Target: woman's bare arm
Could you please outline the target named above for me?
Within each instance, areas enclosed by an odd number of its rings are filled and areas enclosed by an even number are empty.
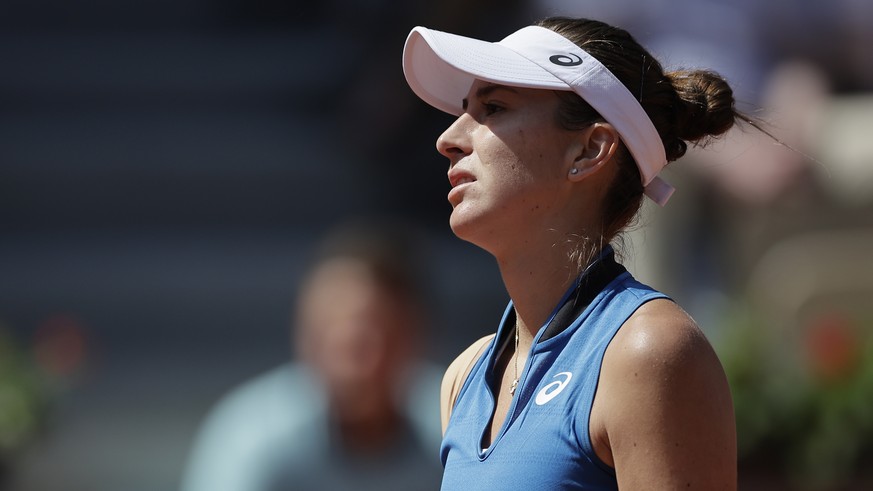
[[[657,300],[645,304],[625,324],[606,351],[590,423],[592,442],[599,457],[615,469],[620,490],[674,490],[681,489],[736,490],[736,439],[734,413],[729,388],[721,365],[710,344],[693,320],[675,304],[667,300]]]

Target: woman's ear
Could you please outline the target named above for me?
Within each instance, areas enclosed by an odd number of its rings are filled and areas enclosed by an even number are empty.
[[[579,134],[578,145],[573,146],[571,167],[568,173],[568,178],[574,182],[581,181],[605,167],[606,163],[610,161],[617,151],[620,140],[617,132],[611,124],[598,122],[592,124]]]

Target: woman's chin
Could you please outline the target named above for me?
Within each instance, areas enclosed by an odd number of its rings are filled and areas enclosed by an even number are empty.
[[[481,216],[475,215],[462,205],[454,209],[449,219],[449,225],[453,232],[457,237],[480,247],[485,248],[483,243],[485,227]]]
[[[472,220],[469,213],[466,213],[462,204],[454,208],[449,218],[449,224],[454,234],[459,238],[465,240],[469,240],[474,228]]]

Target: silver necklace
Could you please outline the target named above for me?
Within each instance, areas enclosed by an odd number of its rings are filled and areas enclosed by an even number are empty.
[[[518,358],[519,336],[519,329],[518,324],[516,321],[515,330],[515,342],[514,363],[514,378],[509,389],[510,395],[513,397],[519,382],[518,371]]]

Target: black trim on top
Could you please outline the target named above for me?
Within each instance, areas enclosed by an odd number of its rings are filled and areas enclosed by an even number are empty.
[[[616,261],[614,251],[610,251],[590,267],[581,278],[575,292],[570,295],[568,299],[555,315],[546,328],[539,340],[541,342],[552,338],[564,331],[590,304],[603,289],[612,281],[620,275],[626,272],[626,268]]]
[[[575,290],[567,299],[546,327],[538,342],[540,342],[553,338],[568,328],[573,321],[583,312],[603,289],[612,281],[620,275],[627,271],[625,267],[616,261],[614,251],[609,250],[584,272]],[[500,340],[498,355],[494,358],[495,362],[502,356],[505,350],[510,348],[510,343],[512,339],[512,330],[507,328],[505,337]],[[507,315],[504,325],[514,325],[516,321],[516,313],[514,307]]]

